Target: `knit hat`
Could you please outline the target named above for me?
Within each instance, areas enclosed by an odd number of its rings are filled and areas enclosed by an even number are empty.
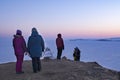
[[[22,35],[22,31],[21,30],[17,30],[16,33],[16,35]]]

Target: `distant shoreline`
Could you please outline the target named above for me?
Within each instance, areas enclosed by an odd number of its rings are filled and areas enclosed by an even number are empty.
[[[79,38],[81,39],[70,39],[70,41],[106,41],[104,42],[111,41],[116,42],[120,42],[120,38],[107,38],[95,39],[85,39]]]

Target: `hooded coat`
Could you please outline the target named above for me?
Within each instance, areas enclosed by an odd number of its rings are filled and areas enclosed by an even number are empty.
[[[15,55],[24,55],[24,52],[27,51],[26,44],[24,39],[23,36],[19,35],[14,35],[13,41],[13,45],[15,53]]]
[[[32,30],[32,33],[28,40],[28,45],[27,43],[28,49],[28,51],[31,57],[41,57],[42,55],[42,51],[44,51],[44,42],[42,36],[38,34],[39,33],[35,30]]]

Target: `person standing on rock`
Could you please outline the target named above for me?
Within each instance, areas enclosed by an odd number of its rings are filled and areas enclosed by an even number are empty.
[[[56,40],[57,52],[57,59],[61,59],[62,52],[64,49],[64,42],[61,34],[59,33],[57,36]]]
[[[15,34],[13,40],[13,44],[15,55],[17,60],[16,65],[16,74],[20,74],[24,73],[22,70],[22,66],[24,55],[24,54],[27,50],[26,45],[26,43],[22,35],[22,31],[21,30],[17,30],[16,32],[16,36]]]
[[[40,58],[42,55],[43,50],[44,52],[44,41],[41,35],[39,35],[36,28],[32,28],[32,32],[30,38],[29,36],[27,47],[28,45],[28,51],[30,55],[30,56],[32,59],[33,72],[36,73],[38,73],[36,72],[41,70],[41,63]]]

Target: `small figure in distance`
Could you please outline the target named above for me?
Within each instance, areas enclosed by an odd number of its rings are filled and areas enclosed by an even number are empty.
[[[57,59],[61,59],[62,51],[63,49],[64,51],[64,42],[61,34],[59,33],[57,36],[56,40],[57,52]]]
[[[73,52],[74,61],[80,61],[80,54],[81,52],[77,46],[75,49],[74,47],[74,54]]]

